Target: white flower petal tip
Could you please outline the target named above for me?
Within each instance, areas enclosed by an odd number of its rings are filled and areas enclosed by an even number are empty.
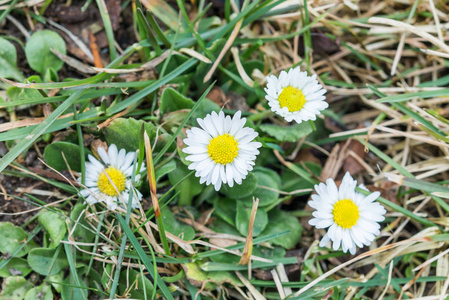
[[[252,141],[259,135],[252,128],[244,127],[246,118],[241,118],[241,111],[237,111],[232,118],[221,111],[219,114],[213,112],[209,114],[203,119],[197,119],[198,123],[202,128],[195,127],[187,131],[187,137],[183,142],[188,146],[183,149],[183,152],[189,154],[185,159],[192,162],[189,166],[189,170],[196,170],[195,176],[200,178],[200,183],[212,184],[217,192],[221,188],[222,184],[227,184],[232,187],[234,183],[240,184],[247,174],[253,167],[255,158],[259,153],[258,149],[263,145],[261,143]]]
[[[328,103],[324,100],[326,91],[318,82],[315,75],[308,77],[306,72],[301,72],[299,67],[289,69],[288,72],[282,71],[279,77],[272,75],[267,77],[267,85],[265,88],[266,96],[265,96],[272,111],[283,117],[287,122],[295,121],[299,123],[310,120],[314,121],[320,112],[328,107]]]
[[[374,192],[366,196],[354,190],[357,184],[347,171],[338,190],[333,179],[328,179],[326,183],[322,183],[315,185],[316,195],[312,195],[312,199],[308,205],[317,210],[313,212],[313,218],[309,220],[309,224],[318,228],[328,228],[328,231],[321,241],[319,246],[323,247],[332,241],[332,248],[335,250],[342,248],[343,252],[349,252],[355,255],[357,247],[369,246],[379,233],[380,225],[377,223],[384,220],[385,208],[375,200],[380,196],[380,192]]]
[[[128,202],[130,193],[133,193],[132,204],[132,208],[138,208],[139,203],[142,199],[142,195],[131,183],[133,163],[136,153],[132,152],[126,153],[125,149],[118,150],[115,144],[109,146],[108,151],[102,148],[98,148],[98,153],[101,161],[90,155],[89,156],[89,162],[86,162],[85,173],[85,188],[79,192],[80,196],[84,197],[87,203],[91,205],[100,202],[104,202],[107,206],[109,210],[115,210],[119,205],[122,207],[122,201]],[[146,170],[144,162],[141,168],[137,173],[141,173]],[[136,173],[135,180],[138,181],[141,175]],[[78,178],[78,182],[81,183],[81,178]]]

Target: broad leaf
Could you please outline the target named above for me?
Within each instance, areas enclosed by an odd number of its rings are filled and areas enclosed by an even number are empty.
[[[24,277],[18,276],[12,276],[4,279],[0,295],[0,300],[20,300],[24,299],[26,293],[32,288],[32,284],[27,281]]]
[[[189,109],[193,107],[195,103],[192,99],[186,97],[174,89],[169,87],[169,88],[164,89],[161,95],[160,108],[161,114],[165,114],[165,113],[177,111],[183,109]]]
[[[59,171],[68,170],[68,166],[72,170],[77,172],[81,172],[80,146],[78,145],[66,142],[59,141],[51,144],[45,147],[44,156],[45,161],[47,162],[49,166]],[[90,151],[85,148],[85,154],[86,158]]]
[[[281,246],[287,249],[293,248],[298,242],[301,237],[303,228],[297,218],[281,210],[277,209],[272,209],[268,214],[269,224],[261,234],[262,235],[268,235],[283,232],[290,229],[290,232],[277,238],[270,240],[270,243]]]
[[[259,129],[273,137],[279,141],[283,142],[285,141],[292,142],[296,142],[301,138],[313,132],[313,128],[309,122],[302,122],[302,123],[289,126],[283,126],[272,124],[263,124],[259,126]]]
[[[45,283],[43,283],[43,284],[37,287],[35,287],[28,291],[25,296],[25,300],[34,300],[38,299],[43,300],[53,300],[54,298],[51,288],[51,286]]]
[[[25,53],[29,64],[32,69],[38,72],[44,76],[48,68],[51,68],[55,71],[59,71],[65,63],[52,53],[50,49],[54,49],[63,54],[66,54],[66,48],[65,43],[62,37],[57,33],[53,31],[47,30],[42,30],[34,33],[28,41],[25,48]]]
[[[261,207],[269,205],[276,201],[279,197],[279,193],[280,185],[281,181],[279,175],[273,170],[261,167],[255,167],[253,172],[257,179],[257,185],[256,189],[252,192],[250,196],[242,198],[242,201],[245,201],[248,205],[252,204],[253,198],[257,198],[260,200],[259,205]]]
[[[27,276],[31,271],[31,269],[28,264],[26,259],[20,258],[11,258],[7,264],[2,268],[0,270],[0,277],[4,278],[10,276],[16,276],[18,275],[23,276]],[[0,259],[1,263],[2,259]]]
[[[10,255],[14,255],[14,257],[21,257],[27,254],[30,250],[37,245],[32,241],[25,245],[23,245],[24,241],[27,239],[28,235],[24,230],[20,228],[15,226],[11,223],[7,222],[0,222],[0,252],[4,254]],[[14,254],[20,247],[22,249],[18,253]]]
[[[51,240],[49,248],[54,248],[58,246],[66,234],[67,232],[67,228],[65,218],[59,214],[49,211],[44,211],[39,214],[38,219],[41,224],[45,230],[50,236]]]
[[[53,266],[52,264],[53,258],[55,254],[57,249],[41,248],[36,248],[31,250],[27,257],[28,263],[33,270],[38,273],[42,275],[50,275],[50,276],[58,274],[62,269],[68,266],[68,262],[63,250],[60,250],[55,260]]]
[[[189,241],[195,238],[195,230],[190,226],[184,223],[177,220],[174,215],[171,211],[169,207],[165,207],[161,209],[162,216],[164,224],[165,230],[181,238],[186,241]]]
[[[247,178],[243,179],[242,184],[233,183],[235,184],[232,188],[227,185],[228,184],[223,184],[221,191],[227,196],[232,199],[241,199],[248,196],[252,195],[252,194],[255,190],[258,183],[256,175],[251,172],[249,172],[246,177]]]
[[[235,219],[237,229],[238,229],[241,235],[246,236],[248,233],[249,221],[251,213],[251,207],[246,205],[244,202],[239,202],[238,200],[237,205],[237,211]],[[268,219],[266,211],[262,208],[259,207],[257,210],[254,222],[253,231],[253,236],[255,237],[261,233],[264,230],[268,223]]]
[[[139,139],[142,125],[144,124],[145,129],[149,136],[152,144],[156,135],[156,128],[152,123],[146,122],[132,118],[119,118],[111,122],[111,123],[105,130],[106,141],[110,145],[115,144],[119,150],[123,148],[128,152],[132,151],[136,151],[139,147]]]
[[[5,39],[0,37],[0,77],[14,79],[18,81],[24,81],[25,77],[22,74],[17,67],[17,58],[16,49],[12,43]]]

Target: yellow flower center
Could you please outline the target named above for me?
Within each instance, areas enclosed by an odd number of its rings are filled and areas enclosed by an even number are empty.
[[[102,172],[101,172],[98,178],[97,184],[100,191],[105,194],[109,196],[116,196],[120,193],[125,190],[126,176],[122,171],[114,167],[109,167]],[[105,171],[108,176],[104,173]]]
[[[225,165],[234,161],[238,154],[238,142],[234,138],[234,137],[228,134],[224,134],[216,137],[211,140],[208,146],[208,153],[210,157],[214,162],[219,163]]]
[[[334,204],[333,212],[334,220],[340,227],[347,229],[353,227],[357,222],[359,218],[359,210],[356,204],[352,200],[348,199],[343,199],[345,200],[340,200]]]
[[[284,88],[279,96],[279,101],[281,109],[282,108],[287,107],[290,112],[294,112],[298,111],[302,109],[306,101],[305,97],[302,91],[301,90],[291,86],[289,86]]]

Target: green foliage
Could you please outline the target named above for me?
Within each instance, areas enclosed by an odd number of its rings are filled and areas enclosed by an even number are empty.
[[[272,124],[263,124],[258,127],[263,132],[264,132],[273,137],[279,141],[284,142],[286,141],[291,142],[295,142],[301,138],[308,135],[313,132],[313,128],[309,122],[301,122],[303,123],[287,126],[283,126]]]
[[[44,154],[44,158],[48,165],[58,171],[66,170],[70,169],[77,172],[81,172],[80,146],[75,144],[61,141],[59,141],[48,145],[45,149]],[[91,153],[89,150],[85,149],[85,154],[86,158],[89,153]]]
[[[145,130],[148,134],[152,143],[156,133],[156,128],[152,123],[134,119],[135,118],[118,118],[111,122],[111,124],[105,128],[105,134],[106,140],[109,145],[115,144],[119,150],[123,148],[128,152],[132,151],[136,151],[139,147],[139,140],[142,124]]]
[[[239,231],[242,236],[247,236],[248,232],[249,221],[251,212],[251,206],[247,206],[244,202],[237,202],[237,211],[235,219],[236,227]],[[256,237],[264,230],[268,223],[268,219],[267,212],[262,208],[258,208],[255,218],[254,223],[253,232],[253,236]]]
[[[149,279],[145,276],[142,277],[140,272],[135,270],[131,269],[129,270],[123,270],[120,275],[120,280],[118,285],[120,294],[123,295],[128,292],[127,298],[140,299],[145,299],[145,294],[148,300],[150,297],[153,292],[153,285]]]
[[[21,258],[14,257],[14,258],[9,259],[8,263],[2,268],[0,268],[0,277],[5,278],[5,277],[17,275],[26,276],[31,272],[31,269],[25,259]],[[0,262],[4,261],[0,258]]]
[[[27,281],[24,277],[18,276],[11,276],[4,279],[2,287],[2,290],[0,294],[0,300],[22,300],[25,296],[28,291],[32,288],[32,284]]]
[[[54,248],[58,246],[66,234],[67,233],[67,229],[64,217],[57,213],[49,211],[44,211],[39,214],[38,219],[40,223],[46,231],[50,237],[50,241],[49,248]]]
[[[167,174],[171,173],[173,171],[177,168],[175,160],[171,160],[169,161],[160,167],[156,169],[155,170],[155,176],[156,182],[158,182],[160,178]]]
[[[11,223],[7,222],[2,222],[0,225],[0,252],[4,254],[10,255],[16,257],[21,257],[27,254],[32,248],[36,247],[36,244],[32,241],[26,244],[23,243],[27,239],[28,235],[24,230],[20,228],[15,226]]]
[[[66,54],[66,48],[65,43],[62,37],[54,31],[47,30],[43,30],[34,33],[28,41],[25,48],[25,52],[28,63],[32,69],[39,72],[43,77],[50,68],[54,71],[59,71],[65,63],[51,52],[51,48],[63,54]]]
[[[37,299],[44,300],[53,300],[54,298],[51,288],[51,286],[45,283],[43,283],[43,284],[37,287],[35,287],[28,291],[25,296],[25,300],[33,300]]]
[[[270,169],[262,167],[255,167],[253,172],[257,179],[257,186],[253,193],[249,196],[242,198],[241,200],[246,202],[249,206],[250,203],[252,206],[253,197],[260,199],[259,206],[267,206],[277,201],[279,197],[279,192],[281,181],[279,175],[274,171]]]
[[[203,118],[208,114],[209,114],[213,111],[217,112],[218,113],[221,109],[219,105],[212,101],[206,98],[200,103],[200,104],[197,109],[194,113],[191,118],[191,124],[198,127],[197,118]]]
[[[39,274],[47,276],[48,275],[50,276],[58,274],[62,269],[68,266],[68,262],[66,257],[63,251],[59,250],[60,248],[51,249],[47,248],[36,248],[31,250],[27,257],[28,263],[33,270],[34,271]]]
[[[188,176],[187,175],[192,172],[184,164],[180,164],[177,168],[168,174],[169,178],[172,185],[176,185],[175,191],[180,192],[179,197],[178,204],[186,206],[191,205],[193,197],[201,193],[203,186],[199,183],[199,179],[192,174]]]
[[[73,232],[72,237],[75,241],[82,243],[91,243],[94,241],[95,235],[92,231],[87,229],[91,226],[86,222],[85,218],[86,216],[85,211],[86,205],[78,203],[73,208],[71,212],[70,217],[72,220],[77,221],[77,224],[71,222],[69,226],[70,231]],[[78,246],[82,249],[87,251],[91,249],[91,246]],[[76,226],[75,230],[72,229]]]
[[[228,197],[232,199],[239,199],[252,195],[256,188],[258,180],[255,174],[251,172],[249,172],[246,177],[246,178],[242,180],[242,184],[233,183],[235,184],[232,188],[227,185],[223,185],[221,191]]]
[[[217,197],[214,202],[214,205],[215,213],[219,216],[230,225],[235,226],[235,219],[237,211],[237,204],[236,200]]]
[[[68,276],[64,281],[62,287],[61,296],[62,300],[85,300],[87,299],[88,291],[86,288],[87,287],[84,281],[80,281],[79,284],[80,288],[76,288],[72,285],[76,285],[73,279],[73,276]]]
[[[186,241],[189,241],[195,238],[195,230],[190,226],[184,223],[177,220],[172,212],[171,212],[169,207],[165,207],[161,209],[162,217],[164,224],[165,230],[181,238]]]
[[[161,95],[160,106],[160,110],[163,115],[169,112],[172,112],[184,109],[189,109],[193,107],[194,103],[192,99],[186,97],[173,88],[167,88],[163,90]]]
[[[237,279],[235,275],[230,272],[226,271],[208,272],[202,270],[201,265],[197,262],[183,264],[183,266],[186,276],[190,283],[197,286],[201,286],[204,283],[205,290],[210,290],[216,287],[216,283],[221,283],[230,282],[235,285],[240,286],[243,284]]]
[[[17,69],[17,58],[16,49],[12,43],[5,39],[0,37],[0,77],[14,79],[18,81],[22,81],[25,79],[21,72]]]
[[[290,230],[290,232],[284,235],[271,240],[270,239],[270,243],[281,246],[287,249],[293,248],[298,242],[301,237],[303,229],[297,218],[292,216],[286,212],[278,209],[272,209],[268,214],[269,224],[261,234],[262,235],[267,235],[282,232],[286,230]]]

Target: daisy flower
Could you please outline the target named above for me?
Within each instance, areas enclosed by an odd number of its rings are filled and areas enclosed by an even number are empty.
[[[288,72],[282,70],[278,78],[273,75],[267,77],[267,85],[265,88],[266,96],[265,96],[272,111],[284,117],[286,121],[290,122],[294,120],[298,123],[309,120],[316,120],[316,115],[329,106],[325,99],[326,90],[320,85],[316,79],[316,75],[308,76],[306,72],[301,72],[299,67],[290,69]]]
[[[196,170],[195,176],[200,178],[200,183],[213,184],[217,192],[223,183],[232,187],[234,183],[241,184],[243,179],[247,176],[248,172],[253,169],[254,161],[259,153],[258,148],[262,146],[262,143],[252,141],[259,135],[252,128],[244,127],[247,118],[241,118],[241,111],[236,112],[233,118],[225,116],[221,110],[220,113],[213,112],[209,114],[203,119],[198,118],[197,121],[201,128],[195,127],[187,131],[187,138],[183,140],[188,147],[184,148],[183,152],[190,154],[185,159],[192,162],[188,168],[191,170]]]
[[[379,233],[380,225],[377,223],[384,220],[385,208],[375,200],[380,196],[380,192],[373,192],[367,196],[355,191],[357,183],[348,172],[345,175],[339,188],[338,188],[333,180],[329,178],[326,182],[315,186],[316,194],[312,195],[312,200],[308,203],[311,207],[317,209],[313,213],[314,218],[309,221],[309,224],[314,226],[319,229],[324,228],[329,228],[320,243],[320,247],[324,247],[329,241],[333,241],[333,249],[336,250],[342,247],[343,253],[348,251],[352,254],[355,254],[357,245],[360,249],[364,245],[369,246]],[[359,187],[366,189],[362,184]]]
[[[86,178],[85,183],[86,189],[81,190],[80,193],[85,199],[87,203],[91,205],[100,202],[105,202],[109,210],[115,210],[121,201],[120,197],[126,204],[128,200],[131,187],[133,191],[132,208],[138,208],[138,203],[142,198],[142,194],[132,186],[131,181],[134,160],[136,153],[132,152],[126,153],[125,149],[118,150],[115,144],[109,146],[107,153],[101,146],[97,150],[102,162],[101,162],[91,155],[88,156],[89,162],[86,162],[85,169]],[[134,178],[137,183],[141,177],[140,173],[146,169],[143,162],[141,168]],[[80,177],[77,182],[81,182]]]

